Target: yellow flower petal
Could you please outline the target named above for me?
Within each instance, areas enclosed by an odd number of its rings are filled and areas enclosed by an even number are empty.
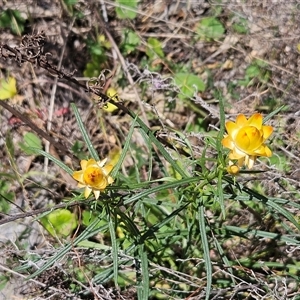
[[[80,164],[82,169],[84,170],[85,169],[88,162],[87,160],[81,160]]]
[[[238,166],[241,167],[245,164],[245,156],[239,159],[238,160]]]
[[[110,164],[107,165],[102,168],[102,169],[105,175],[108,175],[112,170],[114,166]]]
[[[267,146],[263,145],[262,145],[259,149],[255,150],[255,154],[258,156],[263,156],[270,157],[272,156],[272,152],[271,151]]]
[[[271,126],[263,126],[263,136],[265,140],[268,139],[273,132],[273,127]]]
[[[229,154],[229,159],[233,160],[242,158],[246,156],[248,154],[246,154],[238,149],[238,148],[235,147]]]
[[[249,126],[253,126],[257,128],[257,129],[261,129],[262,127],[263,116],[259,113],[255,113],[254,115],[249,118],[248,123]]]
[[[246,155],[244,164],[247,166],[248,166],[249,169],[252,169],[256,159],[256,156],[247,156]]]
[[[86,199],[88,198],[92,191],[92,188],[91,188],[87,186],[85,188],[84,195]]]
[[[226,122],[225,126],[229,136],[232,138],[234,138],[235,137],[237,133],[239,128],[238,127],[234,122],[230,121]]]
[[[249,154],[256,149],[262,145],[263,139],[262,133],[256,127],[252,126],[247,126],[240,129],[236,137],[236,144],[239,149],[244,152]]]
[[[272,152],[266,145],[265,148],[266,157],[271,157],[272,156]]]
[[[98,199],[100,195],[100,191],[98,190],[93,190],[94,195],[96,200]]]
[[[108,184],[112,184],[114,181],[114,179],[110,176],[108,176]]]
[[[100,190],[103,190],[107,187],[108,183],[107,178],[104,177],[99,183],[98,185],[94,185],[93,188]]]
[[[101,167],[103,167],[105,164],[107,160],[107,158],[103,159],[102,161],[98,162],[98,165]]]
[[[82,170],[80,171],[74,171],[72,176],[73,176],[74,179],[80,182],[83,182],[83,172]]]
[[[85,168],[92,167],[92,166],[96,166],[97,168],[98,164],[94,159],[89,159],[86,164]]]
[[[247,123],[247,117],[246,119],[245,115],[241,114],[239,114],[236,119],[236,123],[238,127],[242,127],[246,125]]]

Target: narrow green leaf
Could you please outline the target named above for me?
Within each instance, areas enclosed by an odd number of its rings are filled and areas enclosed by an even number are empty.
[[[37,153],[46,157],[50,160],[52,161],[62,169],[68,173],[71,177],[74,171],[66,165],[61,161],[55,158],[55,157],[48,153],[38,148],[31,147],[27,147],[34,153]]]
[[[27,154],[29,155],[36,154],[31,150],[30,149],[31,147],[34,148],[42,149],[42,142],[40,138],[38,136],[31,132],[29,132],[24,135],[24,143],[19,143],[20,148]]]
[[[113,279],[114,270],[113,272],[113,267],[108,267],[110,268],[105,269],[100,272],[95,276],[94,277],[92,281],[96,284],[103,284],[111,280],[112,277]]]
[[[222,260],[224,264],[227,268],[228,271],[233,275],[233,269],[231,267],[232,264],[230,262],[227,257],[227,256],[219,242],[217,238],[214,237],[214,242]],[[234,284],[236,283],[235,278],[234,276],[229,276]]]
[[[171,219],[172,219],[178,216],[180,212],[184,210],[189,204],[190,203],[186,203],[174,211],[160,222],[156,224],[151,227],[142,235],[141,240],[144,241],[148,238],[152,236],[153,237],[156,232],[165,225],[169,223]]]
[[[178,187],[182,187],[185,184],[189,184],[194,182],[198,182],[203,178],[198,177],[195,177],[191,178],[187,178],[179,180],[172,182],[168,182],[155,187],[150,188],[135,195],[124,201],[124,204],[128,204],[135,201],[143,198],[151,194],[156,193],[160,191]]]
[[[248,236],[248,235],[252,236],[265,238],[270,239],[275,239],[289,244],[294,246],[298,246],[300,245],[300,241],[292,237],[286,235],[282,235],[279,233],[268,232],[264,231],[251,229],[238,227],[234,226],[229,226],[229,225],[224,227],[226,230],[237,233],[239,235],[243,235]]]
[[[145,250],[145,246],[144,244],[140,244],[139,243],[138,248],[139,257],[141,261],[142,276],[142,280],[139,280],[138,285],[138,299],[141,300],[149,299],[149,285],[150,287],[149,275],[148,260],[147,253]]]
[[[217,195],[218,199],[221,209],[224,220],[226,216],[225,207],[224,199],[223,186],[222,182],[223,183],[222,179],[223,175],[223,171],[220,169],[218,170],[218,174],[217,191],[218,191]]]
[[[133,134],[136,122],[136,120],[134,119],[130,127],[130,129],[129,131],[123,147],[122,152],[119,159],[117,163],[114,167],[110,175],[114,178],[115,178],[118,172],[122,165],[127,153],[130,146],[132,134]]]
[[[224,163],[224,157],[223,152],[224,154],[224,149],[221,142],[224,136],[225,130],[225,114],[223,98],[220,94],[219,100],[220,112],[220,130],[217,137],[216,144],[217,149],[218,153],[218,163],[222,166]],[[223,188],[223,168],[218,169],[218,180],[217,184],[218,198],[220,205],[223,217],[225,219],[226,214],[225,209],[224,197]]]
[[[113,219],[111,214],[110,207],[108,206],[106,206],[107,215],[109,219],[108,220],[109,229],[111,242],[112,247],[111,249],[112,253],[113,267],[113,276],[116,289],[117,287],[118,289],[118,263],[119,261],[118,256],[118,252],[117,241],[115,232],[116,228],[115,223]]]
[[[95,161],[99,161],[100,159],[97,152],[93,146],[92,142],[91,141],[85,128],[78,110],[75,104],[71,102],[71,106],[74,112],[75,117],[78,124],[78,126],[82,134],[84,140],[87,146],[91,156]]]
[[[274,210],[282,215],[288,220],[300,231],[300,225],[297,221],[292,214],[282,207],[269,199],[268,200],[266,204],[274,209]]]
[[[15,149],[13,139],[10,131],[7,131],[6,133],[5,142],[7,149],[8,152],[10,157],[13,158],[15,157]]]
[[[204,207],[201,205],[198,210],[199,226],[201,239],[203,251],[203,255],[205,263],[207,274],[206,278],[207,278],[206,290],[206,294],[205,299],[207,300],[210,298],[210,294],[212,283],[212,266],[210,257],[209,252],[209,246],[207,236],[205,221],[205,216]]]
[[[277,114],[287,106],[285,105],[283,105],[279,107],[273,111],[264,118],[263,123],[265,123],[275,115]]]

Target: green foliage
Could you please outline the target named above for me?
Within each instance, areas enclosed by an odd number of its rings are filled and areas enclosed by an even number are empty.
[[[36,154],[36,151],[29,148],[33,148],[42,149],[42,142],[40,138],[36,135],[33,133],[29,132],[25,134],[24,137],[23,143],[19,143],[20,148],[27,154],[29,155]]]
[[[87,43],[89,51],[91,55],[91,59],[90,60],[86,65],[86,67],[83,73],[85,77],[98,77],[101,72],[102,69],[105,69],[105,64],[107,61],[107,50],[111,47],[110,43],[106,40],[104,35],[99,35],[96,41],[87,40]]]
[[[71,149],[75,156],[76,156],[80,159],[84,159],[86,158],[86,154],[83,150],[84,145],[83,142],[79,141],[75,141],[75,142]]]
[[[203,92],[205,89],[205,84],[200,77],[189,73],[177,73],[174,78],[175,80],[176,85],[180,88],[181,92],[179,95],[179,99],[184,99],[193,97],[194,93],[197,91]]]
[[[249,86],[253,85],[256,81],[254,80],[257,80],[262,83],[267,83],[270,78],[271,73],[270,71],[266,69],[267,65],[266,63],[260,60],[254,60],[247,68],[245,72],[245,79],[241,80],[238,81],[241,86]]]
[[[9,212],[10,208],[10,201],[11,203],[14,199],[14,193],[10,191],[10,187],[11,185],[8,181],[12,178],[8,175],[3,173],[2,175],[0,172],[0,175],[2,179],[0,182],[0,212],[5,214]]]
[[[234,20],[232,26],[233,30],[240,34],[247,34],[249,32],[248,23],[247,19],[241,17],[237,18],[238,17],[234,16]]]
[[[65,237],[69,236],[72,232],[77,226],[77,218],[75,214],[66,209],[59,209],[52,212],[46,216],[42,218],[41,217],[41,222],[45,228],[52,236]]]
[[[276,153],[276,154],[269,158],[271,165],[274,165],[278,171],[285,172],[289,172],[291,168],[289,160],[285,155],[278,153]]]
[[[23,33],[24,29],[25,21],[27,21],[23,18],[18,10],[7,9],[7,10],[2,11],[0,15],[0,27],[5,28],[10,28],[13,33],[17,35],[19,35]]]
[[[10,278],[9,276],[5,275],[0,275],[0,291],[4,289],[5,288],[7,283],[9,282]]]
[[[118,18],[121,19],[133,19],[136,17],[137,11],[137,0],[116,0],[116,13]]]
[[[222,23],[215,17],[210,17],[206,18],[203,18],[199,23],[196,30],[197,33],[201,39],[209,40],[214,39],[218,39],[222,37],[225,31],[225,29]]]
[[[122,44],[121,42],[120,48],[123,54],[127,55],[137,50],[137,47],[140,45],[141,41],[141,40],[138,34],[133,31],[129,29],[123,29],[122,40]]]
[[[14,158],[15,156],[15,148],[12,136],[10,132],[7,132],[7,134],[5,140],[8,153],[10,157],[10,158]]]
[[[149,39],[148,37],[147,44],[146,55],[152,60],[157,57],[163,58],[164,57],[164,53],[163,51],[161,42],[158,39],[151,37]]]
[[[81,19],[85,16],[84,15],[82,11],[76,7],[76,5],[78,2],[78,0],[63,0],[62,3],[64,7],[66,12],[71,16],[76,18]],[[80,5],[77,6],[80,7]]]
[[[75,5],[78,1],[79,0],[77,0],[64,0],[62,1],[66,4],[64,5],[71,6]]]

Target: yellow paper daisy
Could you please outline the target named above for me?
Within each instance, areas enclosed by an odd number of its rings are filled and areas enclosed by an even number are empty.
[[[109,174],[114,166],[110,164],[105,165],[107,159],[102,160],[97,162],[93,159],[87,160],[81,160],[81,166],[82,170],[78,171],[74,171],[73,178],[78,181],[78,187],[82,188],[85,187],[84,195],[87,199],[93,190],[96,199],[98,199],[100,195],[100,192],[104,190],[109,184],[113,183],[113,178]]]
[[[273,127],[263,125],[263,118],[261,114],[256,113],[248,119],[242,114],[238,115],[235,122],[229,121],[225,124],[228,134],[223,138],[222,142],[223,146],[230,149],[229,158],[231,160],[238,160],[238,166],[240,167],[245,164],[250,170],[253,166],[255,161],[258,156],[263,156],[270,157],[272,154],[271,150],[263,143],[269,138],[273,131]]]

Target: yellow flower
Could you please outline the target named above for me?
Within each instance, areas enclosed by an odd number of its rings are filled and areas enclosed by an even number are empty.
[[[272,154],[271,150],[263,143],[269,138],[273,131],[273,127],[263,125],[263,118],[260,113],[256,113],[248,119],[242,114],[238,115],[235,122],[229,121],[225,124],[228,134],[223,138],[222,142],[223,146],[230,149],[229,158],[231,160],[238,160],[238,166],[241,167],[244,163],[250,170],[253,166],[255,161],[258,156],[263,156],[270,157]]]
[[[113,178],[109,174],[114,166],[110,164],[105,165],[107,159],[102,160],[97,162],[93,159],[87,160],[81,160],[81,166],[82,170],[73,172],[73,178],[79,182],[78,185],[79,188],[85,187],[85,193],[84,191],[85,198],[88,198],[92,190],[96,199],[98,199],[101,191],[102,191],[110,184],[114,182]]]

